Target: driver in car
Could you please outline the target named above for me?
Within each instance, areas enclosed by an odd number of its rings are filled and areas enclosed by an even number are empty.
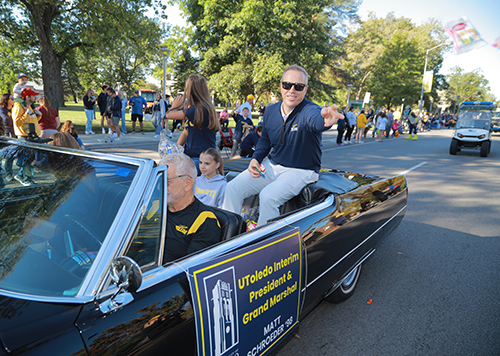
[[[168,165],[167,174],[168,175],[167,200],[168,211],[167,216],[167,230],[164,251],[164,256],[163,263],[170,262],[219,242],[221,237],[221,228],[218,220],[212,208],[205,205],[196,198],[194,194],[194,190],[197,174],[197,170],[195,165],[191,159],[186,155],[178,153],[174,153],[166,156],[160,163],[160,165]]]

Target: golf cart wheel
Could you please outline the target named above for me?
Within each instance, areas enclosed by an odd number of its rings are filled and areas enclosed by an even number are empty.
[[[483,157],[487,157],[489,149],[489,145],[490,145],[489,141],[483,141],[481,145],[480,156]]]
[[[452,155],[456,155],[456,154],[458,150],[458,141],[454,139],[452,139],[450,146],[449,153]]]

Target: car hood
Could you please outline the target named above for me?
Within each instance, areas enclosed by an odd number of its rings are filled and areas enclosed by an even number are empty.
[[[36,340],[45,339],[52,334],[55,335],[62,333],[71,332],[72,327],[76,333],[77,331],[74,323],[82,307],[81,305],[73,304],[45,303],[18,299],[4,296],[0,296],[0,339],[3,347],[0,351],[0,355],[4,355],[5,349],[12,351],[31,344],[36,344]]]

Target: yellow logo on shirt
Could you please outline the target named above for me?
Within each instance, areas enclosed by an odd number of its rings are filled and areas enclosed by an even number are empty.
[[[196,187],[195,190],[195,194],[204,194],[209,196],[213,199],[215,199],[215,195],[216,197],[217,190],[201,189],[198,187]]]
[[[176,230],[182,233],[182,234],[186,234],[188,230],[188,227],[183,225],[177,225],[176,228]]]
[[[297,128],[298,124],[294,124],[291,129],[291,132],[296,131],[298,131],[298,126]]]

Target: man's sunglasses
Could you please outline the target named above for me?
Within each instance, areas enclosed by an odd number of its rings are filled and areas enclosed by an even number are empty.
[[[288,90],[290,90],[294,85],[295,90],[298,91],[303,91],[306,86],[306,84],[301,83],[281,82],[283,89]]]

